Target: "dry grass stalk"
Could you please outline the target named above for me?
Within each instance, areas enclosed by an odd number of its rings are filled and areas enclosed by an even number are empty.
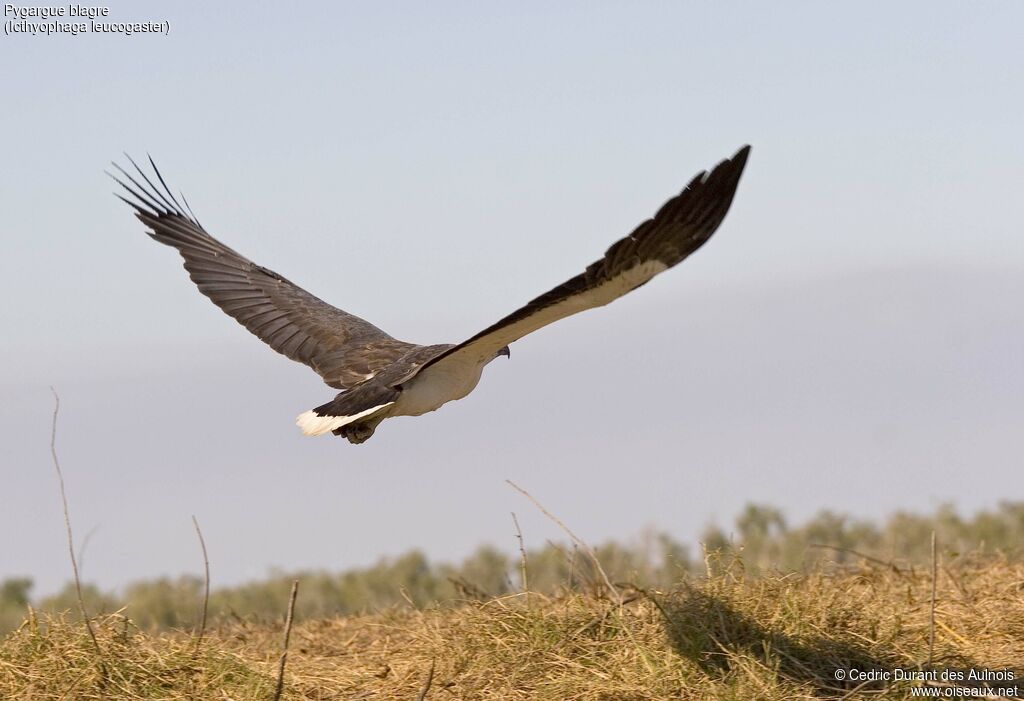
[[[901,573],[902,571],[897,564],[892,561],[886,561],[863,553],[855,549],[820,543],[809,543],[807,547],[814,548],[831,550],[837,552],[849,553],[864,561],[885,567],[891,568],[895,573]]]
[[[511,513],[514,524],[518,541],[520,554],[521,584],[523,590],[526,594],[528,603],[529,603],[529,593],[530,593],[527,574],[527,556],[521,529],[515,512]]]
[[[428,674],[424,684],[417,695],[416,701],[425,701],[427,694],[431,687],[433,680],[436,667],[436,660],[432,660]]]
[[[933,530],[931,534],[931,578],[929,636],[928,661],[928,666],[931,667],[933,663],[934,653],[935,629],[935,621],[937,578],[936,532]]]
[[[202,604],[200,624],[195,635],[195,647],[198,652],[206,630],[208,615],[210,592],[210,573],[208,553],[204,538],[198,522],[194,514],[192,520],[201,548],[204,565],[204,595]]]
[[[86,609],[82,592],[79,570],[74,548],[73,536],[64,479],[56,448],[57,425],[60,406],[60,398],[55,388],[51,386],[51,391],[54,397],[55,403],[52,418],[50,449],[53,463],[58,477],[59,489],[63,510],[69,554],[71,562],[79,611],[93,646],[103,677],[106,677],[102,651]]]
[[[550,512],[528,492],[507,478],[505,482],[518,491],[531,501],[541,512],[560,527],[570,538],[576,544],[589,556],[595,568],[601,576],[610,596],[621,604],[622,598],[618,590],[611,582],[592,548],[574,533],[559,519]]]
[[[288,652],[290,636],[294,618],[294,608],[297,596],[299,580],[295,579],[292,585],[286,619],[282,649],[282,652],[280,657],[275,691],[272,697],[273,701],[279,701],[283,692],[284,682],[284,676]]]

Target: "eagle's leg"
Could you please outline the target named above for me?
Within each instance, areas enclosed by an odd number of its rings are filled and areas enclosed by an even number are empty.
[[[333,430],[332,433],[337,436],[343,436],[350,442],[354,444],[361,444],[370,438],[373,434],[377,426],[383,419],[383,417],[378,418],[374,418],[364,421],[345,425]]]

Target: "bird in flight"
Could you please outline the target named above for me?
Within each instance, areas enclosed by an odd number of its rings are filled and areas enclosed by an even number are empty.
[[[276,351],[314,369],[330,387],[342,390],[334,399],[298,416],[296,422],[305,435],[335,434],[357,444],[366,441],[385,418],[422,415],[469,394],[478,384],[484,366],[499,356],[509,356],[509,345],[530,333],[570,315],[607,304],[650,281],[657,274],[676,265],[704,244],[718,228],[730,207],[751,147],[746,146],[708,172],[700,172],[653,216],[608,249],[604,257],[588,266],[583,272],[542,295],[462,343],[422,346],[398,340],[364,320],[330,305],[271,270],[257,264],[215,239],[199,222],[182,195],[180,205],[150,158],[154,181],[129,157],[134,174],[114,164],[121,177],[110,174],[132,199],[116,195],[131,206],[154,240],[178,249],[191,279],[206,297]]]

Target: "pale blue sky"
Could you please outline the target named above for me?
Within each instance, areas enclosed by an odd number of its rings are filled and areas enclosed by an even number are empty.
[[[30,575],[48,592],[68,575],[49,448],[50,383],[64,396],[61,447],[78,535],[93,529],[85,576],[111,587],[139,577],[197,569],[188,515],[196,513],[209,534],[216,583],[262,575],[269,566],[343,567],[419,546],[436,557],[457,558],[484,540],[513,548],[508,511],[519,511],[529,545],[558,533],[502,482],[508,476],[529,489],[586,538],[630,537],[651,524],[690,541],[710,518],[725,522],[748,500],[774,502],[798,519],[824,507],[870,516],[952,500],[966,510],[1020,497],[1024,264],[1021,115],[1024,111],[1023,5],[1018,2],[786,3],[312,3],[293,13],[278,3],[130,3],[111,6],[111,20],[168,19],[170,36],[3,37],[0,295],[3,486],[1,576]],[[312,372],[269,351],[194,291],[173,252],[147,240],[101,171],[123,151],[152,155],[211,231],[245,254],[401,338],[421,342],[456,342],[579,271],[689,180],[746,142],[755,147],[733,210],[716,239],[692,259],[620,303],[561,323],[515,345],[511,360],[489,368],[477,393],[430,416],[386,422],[366,446],[298,436],[293,417],[333,395]]]

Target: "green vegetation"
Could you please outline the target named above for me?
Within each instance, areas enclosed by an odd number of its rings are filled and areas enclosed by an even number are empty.
[[[948,505],[929,515],[896,513],[881,526],[824,511],[800,526],[791,528],[778,510],[768,506],[748,505],[730,530],[710,526],[701,537],[703,545],[691,549],[662,534],[648,534],[631,544],[607,543],[596,548],[599,561],[612,580],[667,591],[688,575],[703,575],[707,566],[703,552],[717,553],[741,564],[747,572],[814,572],[826,564],[848,566],[864,561],[891,563],[902,568],[929,563],[931,532],[935,530],[942,552],[947,559],[959,553],[996,554],[1017,562],[1024,551],[1024,502],[1016,502],[963,519]],[[302,580],[301,619],[312,619],[367,613],[410,603],[418,608],[505,596],[522,590],[520,557],[485,545],[457,565],[432,563],[417,550],[366,568],[336,573],[322,572],[277,573],[264,580],[235,587],[214,588],[210,601],[210,615],[262,620],[278,618],[294,577]],[[88,612],[96,614],[122,612],[142,629],[189,629],[196,623],[204,584],[197,575],[132,583],[121,592],[104,592],[89,584],[82,586]],[[530,591],[552,597],[567,591],[594,592],[601,581],[590,560],[576,549],[551,543],[527,553],[527,581]],[[16,578],[0,583],[0,632],[12,630],[25,618],[29,603],[37,610],[54,614],[77,610],[74,586],[70,583],[56,595],[32,601],[30,579]]]

